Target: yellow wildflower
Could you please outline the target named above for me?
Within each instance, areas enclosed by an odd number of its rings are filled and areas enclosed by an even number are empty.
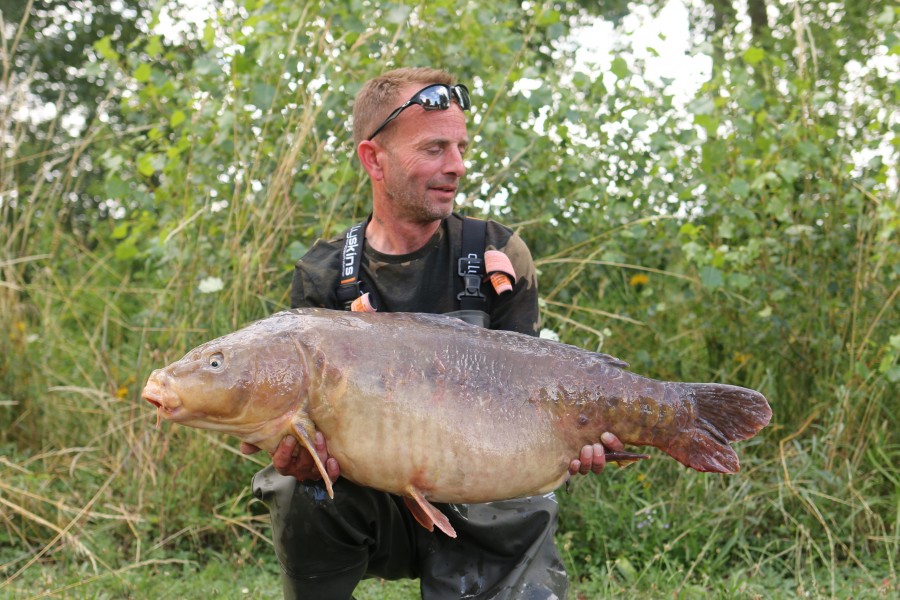
[[[649,282],[649,278],[646,274],[640,273],[632,276],[629,280],[629,285],[635,287],[641,285],[645,285]]]

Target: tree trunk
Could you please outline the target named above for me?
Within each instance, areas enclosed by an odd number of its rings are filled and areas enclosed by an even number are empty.
[[[751,36],[753,46],[762,49],[768,53],[772,51],[771,35],[767,17],[767,11],[766,0],[748,0],[748,11],[751,23]],[[761,89],[765,89],[767,79],[764,65],[760,63],[754,66],[754,76],[757,84]]]

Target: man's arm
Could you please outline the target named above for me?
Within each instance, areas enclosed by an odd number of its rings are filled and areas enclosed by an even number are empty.
[[[505,234],[509,238],[499,247],[486,249],[496,249],[506,254],[516,273],[516,280],[513,286],[513,291],[495,297],[491,309],[491,328],[512,331],[537,336],[540,330],[538,302],[538,288],[535,268],[529,249],[523,240],[516,234],[509,235],[508,230],[489,220],[488,239],[502,240]]]

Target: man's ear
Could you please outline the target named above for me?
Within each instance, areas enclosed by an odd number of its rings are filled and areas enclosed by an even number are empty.
[[[383,177],[383,172],[380,153],[382,149],[378,143],[373,141],[363,140],[357,147],[357,154],[360,161],[372,180],[380,181]]]

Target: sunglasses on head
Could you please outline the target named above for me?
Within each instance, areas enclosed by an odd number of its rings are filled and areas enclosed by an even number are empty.
[[[444,110],[449,108],[452,100],[456,101],[463,110],[467,110],[471,107],[471,103],[468,90],[465,86],[461,84],[450,86],[443,84],[432,84],[422,89],[415,94],[405,103],[391,112],[389,116],[383,121],[367,139],[369,142],[392,121],[398,117],[404,110],[412,105],[417,104],[427,111]]]

